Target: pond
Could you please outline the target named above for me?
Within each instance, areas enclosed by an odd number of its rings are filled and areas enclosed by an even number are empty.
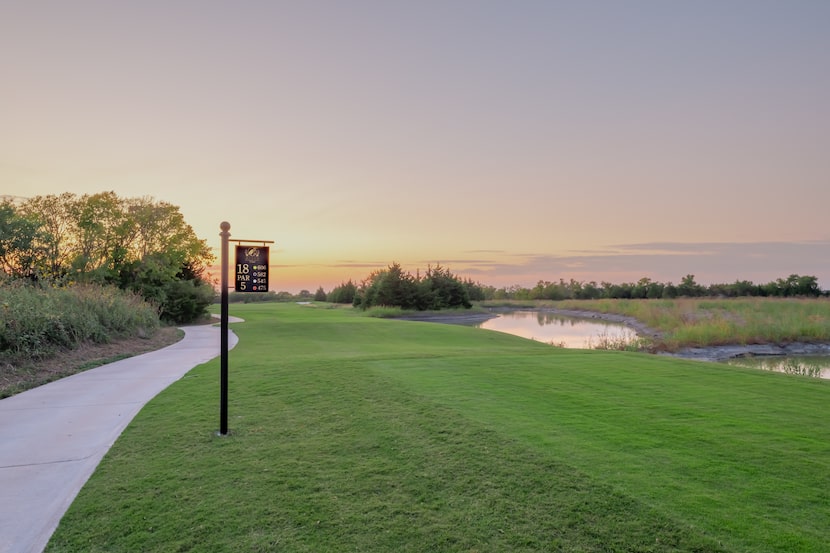
[[[542,311],[519,310],[502,313],[496,317],[475,325],[480,328],[508,333],[560,347],[592,349],[603,344],[634,341],[637,333],[623,325],[609,322],[570,317]]]

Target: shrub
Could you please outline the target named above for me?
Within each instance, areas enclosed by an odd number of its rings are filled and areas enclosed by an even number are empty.
[[[166,282],[163,289],[164,299],[161,305],[160,315],[163,320],[174,324],[187,324],[195,321],[206,313],[206,309],[214,300],[214,289],[203,281],[197,280],[178,280]]]

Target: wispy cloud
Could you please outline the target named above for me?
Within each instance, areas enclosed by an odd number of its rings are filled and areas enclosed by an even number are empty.
[[[413,271],[440,264],[460,276],[498,287],[517,285],[531,287],[539,281],[577,280],[603,282],[635,282],[644,277],[663,282],[678,282],[688,274],[694,275],[697,282],[704,284],[727,283],[742,280],[765,283],[794,274],[817,276],[821,288],[830,288],[830,240],[794,242],[723,242],[658,242],[604,245],[595,249],[570,251],[563,254],[535,253],[529,252],[509,253],[502,250],[478,251],[474,258],[465,257],[466,251],[450,258],[415,261],[399,259],[405,269]],[[337,282],[350,278],[360,280],[376,269],[383,269],[395,260],[361,259],[355,258],[311,265],[273,264],[276,269],[300,269],[319,268],[326,281]]]
[[[593,250],[581,250],[562,255],[556,254],[530,254],[509,257],[495,256],[491,259],[479,259],[465,266],[462,272],[486,283],[493,280],[529,285],[539,280],[571,279],[622,282],[647,277],[665,282],[679,282],[686,274],[693,274],[698,282],[708,283],[747,280],[760,283],[795,274],[816,276],[825,286],[830,285],[830,240],[796,242],[715,243],[711,242],[697,243],[662,242],[612,245]]]
[[[321,265],[336,268],[357,269],[368,268],[374,269],[380,267],[387,267],[392,261],[369,261],[347,260],[338,261],[333,264],[325,265]]]

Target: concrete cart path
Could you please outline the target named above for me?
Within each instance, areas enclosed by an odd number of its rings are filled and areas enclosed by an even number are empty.
[[[112,363],[59,380],[0,401],[0,553],[38,553],[42,552],[64,513],[105,454],[126,426],[147,402],[194,367],[218,356],[220,352],[220,329],[215,325],[184,327],[185,337],[177,343],[159,350]],[[229,336],[229,348],[236,344],[237,337],[231,332]],[[219,408],[219,392],[217,388],[217,420]]]

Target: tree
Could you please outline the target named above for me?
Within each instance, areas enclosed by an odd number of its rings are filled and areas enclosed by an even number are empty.
[[[41,240],[41,235],[38,222],[19,213],[11,202],[3,202],[0,206],[0,270],[8,275],[16,277],[36,277],[36,263],[42,252],[38,245]]]
[[[821,295],[821,291],[818,285],[817,278],[814,276],[804,276],[792,275],[795,279],[795,291],[796,295],[807,296],[817,296]]]
[[[359,292],[354,299],[354,305],[365,309],[376,306],[396,306],[405,309],[417,309],[417,285],[414,277],[404,271],[398,262],[394,262],[386,269],[374,271],[362,282]]]
[[[428,266],[427,273],[419,284],[419,289],[422,290],[422,295],[418,304],[421,309],[435,309],[464,307],[469,309],[472,305],[467,290],[463,283],[448,270],[438,264],[434,269]]]
[[[316,301],[325,302],[327,299],[327,295],[325,291],[321,285],[316,291],[314,295],[314,301]]]
[[[357,293],[357,286],[350,280],[346,283],[342,283],[334,288],[332,290],[327,296],[327,301],[334,303],[345,304],[353,304]]]
[[[77,250],[72,261],[73,272],[85,275],[87,280],[100,281],[108,281],[121,269],[121,265],[127,260],[130,244],[134,236],[135,221],[124,207],[126,203],[113,192],[106,192],[93,195],[85,195],[72,203],[70,209],[74,212],[74,216]]]
[[[648,289],[652,282],[649,277],[644,277],[639,280],[637,284],[632,286],[631,293],[631,299],[645,299],[648,295]]]
[[[664,287],[661,298],[666,299],[672,299],[676,298],[678,294],[677,288],[672,282],[668,282]]]
[[[206,297],[213,295],[203,272],[214,257],[206,242],[197,237],[176,206],[149,198],[121,199],[113,192],[79,196],[70,193],[35,197],[23,203],[21,210],[26,219],[36,224],[38,232],[32,240],[32,250],[40,253],[32,264],[37,275],[57,283],[86,282],[115,285],[140,292],[146,298],[154,300],[174,323],[189,322],[178,317],[189,317],[193,310],[204,310]],[[175,283],[188,282],[186,286]]]
[[[595,281],[590,281],[582,286],[582,289],[580,295],[577,299],[596,299],[600,298],[602,293]]]
[[[370,286],[371,292],[368,297],[372,303],[366,307],[375,306],[398,306],[404,309],[411,309],[416,308],[416,298],[417,292],[415,279],[403,270],[400,264],[394,262],[385,270],[375,273]]]
[[[681,282],[677,287],[677,292],[679,296],[692,297],[698,297],[703,295],[704,291],[703,287],[695,282],[694,275],[689,274],[682,278]]]
[[[209,247],[205,241],[198,238],[190,225],[186,223],[178,207],[165,202],[156,202],[149,198],[141,198],[128,201],[127,206],[136,225],[134,240],[132,246],[133,256],[139,258],[157,252],[167,252],[170,256],[171,262],[178,265],[190,262],[200,274],[214,258]]]
[[[74,216],[77,199],[73,193],[64,193],[58,196],[54,195],[38,196],[29,199],[22,204],[21,209],[22,213],[38,223],[40,233],[38,244],[42,252],[42,256],[38,261],[36,269],[39,276],[54,281],[68,275],[71,259],[76,254],[77,248],[75,234],[73,230],[75,226]]]
[[[488,291],[495,291],[495,289],[491,287],[486,287],[480,283],[475,282],[468,278],[463,280],[462,283],[466,289],[470,301],[483,301],[487,299]]]
[[[729,289],[730,293],[728,295],[735,297],[750,296],[754,296],[760,293],[759,287],[755,285],[751,282],[746,280],[740,281],[737,280]]]
[[[788,297],[793,296],[817,296],[821,295],[821,291],[818,285],[816,277],[812,276],[800,276],[796,274],[792,274],[786,279],[779,278],[774,283],[770,283],[765,287],[772,295]]]

